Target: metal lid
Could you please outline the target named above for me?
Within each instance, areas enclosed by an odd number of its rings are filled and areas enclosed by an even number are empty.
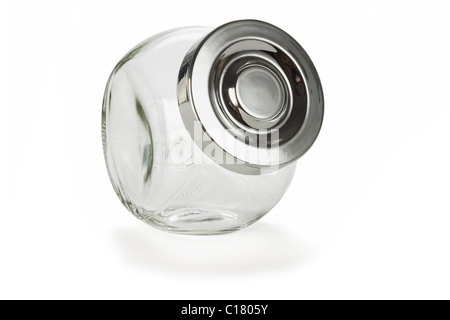
[[[208,156],[218,163],[232,170],[249,174],[255,174],[291,163],[303,155],[315,141],[322,123],[324,106],[322,90],[319,77],[309,57],[302,47],[290,36],[279,28],[264,22],[252,20],[242,20],[226,24],[212,31],[191,48],[185,57],[180,70],[178,82],[178,101],[183,122],[197,144]],[[203,137],[199,137],[196,128],[203,132]]]

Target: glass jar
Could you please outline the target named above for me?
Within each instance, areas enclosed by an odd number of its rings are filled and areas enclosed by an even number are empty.
[[[232,22],[215,29],[203,27],[190,27],[166,31],[146,40],[127,53],[114,69],[108,81],[104,97],[102,119],[102,134],[105,159],[113,187],[125,207],[138,218],[160,229],[177,233],[198,234],[214,234],[234,231],[252,224],[273,208],[287,190],[295,172],[295,161],[307,151],[318,135],[323,117],[323,96],[319,78],[313,65],[306,53],[296,41],[282,30],[261,21],[246,20]]]

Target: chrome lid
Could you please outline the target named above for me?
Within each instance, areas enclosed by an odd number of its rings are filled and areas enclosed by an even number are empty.
[[[184,60],[180,69],[178,81],[178,101],[183,121],[196,144],[211,158],[218,163],[234,171],[250,174],[255,174],[291,163],[303,155],[314,142],[320,130],[324,110],[323,95],[319,77],[312,62],[305,51],[293,38],[279,28],[264,22],[252,20],[242,20],[226,24],[212,31],[191,48]],[[196,129],[204,133],[201,138]]]

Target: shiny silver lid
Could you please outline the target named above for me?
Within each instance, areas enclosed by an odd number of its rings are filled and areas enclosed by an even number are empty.
[[[178,82],[178,102],[184,124],[200,148],[218,163],[234,171],[250,174],[255,174],[291,163],[303,155],[315,141],[322,123],[324,107],[323,95],[319,77],[309,57],[302,47],[290,36],[279,28],[264,22],[252,20],[242,20],[226,24],[212,31],[191,48],[181,65]],[[196,128],[203,132],[203,137],[199,137]],[[212,146],[216,149],[210,152]]]

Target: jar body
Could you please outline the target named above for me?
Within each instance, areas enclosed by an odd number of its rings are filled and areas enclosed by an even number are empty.
[[[177,99],[177,79],[182,62],[189,49],[213,29],[200,27],[192,27],[168,31],[155,36],[138,45],[121,60],[111,74],[105,93],[102,118],[102,134],[105,157],[111,181],[117,194],[124,205],[138,218],[158,228],[171,232],[197,234],[212,234],[234,231],[249,225],[261,218],[279,201],[289,186],[295,170],[295,162],[270,172],[258,174],[245,174],[229,170],[213,161],[194,143],[182,120]]]

